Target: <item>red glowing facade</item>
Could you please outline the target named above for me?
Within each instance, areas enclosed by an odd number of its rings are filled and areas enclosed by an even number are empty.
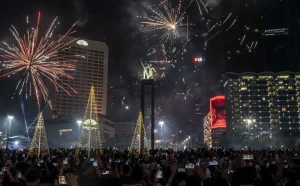
[[[226,124],[225,109],[225,96],[217,96],[210,99],[210,109],[211,125],[211,129],[213,129],[226,128]]]

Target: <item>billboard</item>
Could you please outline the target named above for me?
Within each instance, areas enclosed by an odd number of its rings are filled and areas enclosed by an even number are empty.
[[[217,96],[210,99],[210,106],[211,128],[212,129],[226,128],[226,124],[225,109],[225,96]]]

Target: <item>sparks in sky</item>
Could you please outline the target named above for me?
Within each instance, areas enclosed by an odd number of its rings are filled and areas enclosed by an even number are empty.
[[[183,38],[188,37],[186,33],[188,29],[187,29],[189,25],[187,15],[185,11],[181,11],[181,0],[177,8],[173,8],[168,1],[164,1],[164,3],[157,6],[149,6],[148,8],[150,13],[149,17],[141,17],[142,21],[141,22],[141,32],[147,32],[151,33],[151,36],[145,40],[155,40],[154,46],[163,45],[172,46],[175,39]]]
[[[39,11],[38,16],[37,24],[35,28],[28,29],[24,36],[20,36],[16,28],[13,25],[10,30],[16,42],[15,44],[8,44],[4,42],[3,43],[7,48],[0,48],[2,52],[0,56],[5,59],[2,63],[2,70],[6,72],[1,77],[9,77],[17,73],[21,73],[23,75],[17,84],[16,89],[20,95],[24,89],[26,92],[26,97],[31,94],[32,89],[37,99],[38,106],[40,107],[41,103],[41,97],[43,97],[44,101],[48,103],[48,98],[49,92],[44,80],[46,80],[53,84],[57,92],[59,87],[60,88],[70,95],[72,92],[77,92],[60,78],[68,78],[72,79],[74,78],[65,71],[74,70],[76,61],[68,59],[58,56],[59,51],[76,40],[72,40],[67,42],[63,42],[64,38],[77,31],[72,31],[75,24],[71,27],[67,33],[58,39],[53,39],[53,33],[56,27],[57,17],[54,20],[44,36],[40,37],[39,32],[40,19],[41,15]],[[71,91],[67,90],[68,87]]]

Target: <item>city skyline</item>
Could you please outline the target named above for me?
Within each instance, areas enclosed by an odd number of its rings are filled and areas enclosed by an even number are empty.
[[[261,2],[253,1],[236,2],[229,0],[215,4],[209,3],[209,14],[204,18],[216,21],[224,20],[229,16],[227,26],[215,27],[213,34],[201,27],[206,23],[202,21],[197,8],[192,7],[190,21],[195,22],[195,26],[190,28],[190,36],[199,34],[199,37],[193,37],[187,45],[178,44],[167,51],[167,55],[173,55],[177,53],[183,53],[176,57],[176,63],[164,63],[160,57],[148,55],[150,42],[148,43],[139,31],[140,22],[136,17],[142,15],[146,15],[145,4],[152,4],[147,2],[141,3],[135,1],[114,3],[110,2],[97,2],[90,0],[86,1],[79,1],[80,5],[69,2],[63,2],[58,6],[50,2],[38,3],[30,2],[34,6],[29,7],[20,2],[16,7],[8,8],[0,14],[4,17],[8,16],[0,27],[0,38],[5,39],[9,37],[8,28],[11,23],[18,25],[19,29],[24,27],[21,23],[25,22],[28,14],[29,22],[34,21],[31,17],[39,10],[46,13],[44,19],[49,20],[59,14],[59,33],[63,33],[69,24],[77,23],[78,32],[73,36],[86,41],[93,40],[107,43],[109,50],[107,95],[107,112],[103,111],[110,119],[127,122],[136,120],[136,116],[139,111],[140,93],[140,79],[142,72],[140,60],[151,62],[158,72],[155,87],[155,108],[162,111],[155,117],[168,121],[166,126],[182,129],[193,120],[198,120],[196,125],[199,129],[203,119],[198,118],[209,112],[209,98],[222,94],[223,90],[221,80],[222,75],[226,72],[235,72],[239,73],[248,71],[263,72],[267,67],[272,71],[272,67],[280,67],[284,64],[286,53],[280,47],[286,49],[293,47],[293,55],[287,55],[291,58],[285,60],[293,62],[290,66],[294,65],[299,53],[299,43],[290,42],[292,38],[297,38],[294,31],[290,32],[291,28],[298,28],[297,18],[293,19],[288,25],[282,25],[282,19],[276,23],[266,22],[281,14],[284,19],[288,19],[291,15],[286,13],[282,14],[282,10],[288,10],[285,2],[265,1]],[[17,78],[12,76],[8,82],[2,79],[0,87],[6,90],[1,97],[0,112],[3,116],[9,113],[16,113],[16,120],[23,125],[23,112],[20,105],[25,104],[29,101],[16,93],[10,82],[15,82]],[[277,27],[289,29],[288,36],[263,36],[266,30],[276,29]],[[195,115],[195,104],[201,104],[201,115]],[[23,7],[22,11],[6,11],[10,9]],[[265,14],[269,15],[266,19],[260,20],[260,16]],[[194,62],[195,57],[202,58],[202,61]],[[233,23],[233,27],[229,31],[225,31]],[[294,13],[299,15],[299,10],[294,9]],[[235,17],[239,17],[238,22],[233,22]],[[269,13],[271,8],[275,7],[273,12]],[[279,69],[284,71],[286,66]],[[159,0],[153,4],[160,4]],[[259,41],[255,50],[256,41]],[[172,105],[181,105],[178,108]],[[147,128],[148,123],[144,122]],[[272,56],[277,51],[276,55]]]

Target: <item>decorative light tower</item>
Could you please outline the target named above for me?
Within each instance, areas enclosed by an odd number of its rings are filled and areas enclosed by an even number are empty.
[[[139,112],[139,114],[136,125],[132,141],[130,149],[130,153],[135,154],[133,155],[137,156],[142,153],[147,145],[147,143],[145,129],[144,125],[142,112]]]
[[[88,157],[92,156],[91,155],[91,150],[92,148],[96,150],[96,154],[102,154],[102,147],[100,135],[100,129],[98,121],[97,105],[96,104],[94,91],[94,87],[92,85],[87,105],[84,119],[82,124],[82,128],[80,132],[79,140],[77,149],[76,150],[76,156],[78,156],[80,152],[81,148],[86,148],[88,151]]]
[[[38,156],[47,154],[50,155],[49,150],[48,142],[47,140],[47,136],[44,124],[43,114],[41,112],[37,123],[37,124],[35,128],[35,132],[32,140],[31,143],[28,155],[36,155]]]

